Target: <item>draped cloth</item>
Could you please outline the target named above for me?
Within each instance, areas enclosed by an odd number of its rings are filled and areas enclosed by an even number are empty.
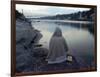
[[[63,36],[62,37],[62,32],[60,28],[58,27],[57,27],[52,37],[51,38],[49,45],[49,51],[46,59],[48,62],[48,64],[60,63],[66,61],[67,57],[65,56],[67,55],[68,47],[66,42]]]

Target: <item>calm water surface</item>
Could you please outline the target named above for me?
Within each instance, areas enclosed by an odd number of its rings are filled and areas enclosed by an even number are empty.
[[[63,36],[65,38],[67,45],[68,43],[69,53],[73,55],[77,58],[81,57],[80,58],[80,59],[79,61],[88,63],[88,64],[92,62],[93,61],[94,47],[94,38],[93,34],[92,34],[86,29],[81,28],[82,24],[72,24],[59,22],[58,24],[57,22],[37,21],[37,22],[33,20],[32,25],[34,28],[40,30],[40,32],[41,32],[43,36],[39,42],[39,43],[43,45],[43,47],[48,48],[49,50],[49,45],[50,37],[51,39],[53,32],[54,34],[55,28],[59,26],[61,28]]]

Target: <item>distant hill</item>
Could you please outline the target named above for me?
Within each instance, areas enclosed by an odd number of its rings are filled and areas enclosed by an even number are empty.
[[[59,20],[78,20],[89,21],[93,21],[94,20],[95,10],[93,9],[88,10],[90,11],[86,11],[80,12],[80,11],[75,13],[67,14],[58,14],[54,16],[49,16],[37,18],[40,19],[50,19],[54,20],[52,19],[56,20],[54,19]]]

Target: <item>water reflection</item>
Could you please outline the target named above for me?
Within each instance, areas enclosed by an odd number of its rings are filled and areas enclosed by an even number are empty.
[[[43,36],[39,43],[43,44],[43,48],[44,47],[49,49],[49,42],[52,35],[56,27],[59,26],[61,28],[62,32],[63,35],[66,40],[67,44],[68,44],[69,52],[69,53],[73,55],[77,58],[79,58],[80,56],[79,62],[84,62],[90,65],[91,65],[92,62],[93,64],[93,60],[94,56],[93,58],[94,50],[94,38],[93,34],[89,31],[89,27],[88,29],[87,26],[92,27],[90,26],[94,27],[93,26],[92,24],[87,25],[85,24],[79,24],[65,23],[49,22],[45,22],[41,21],[43,22],[34,22],[32,23],[33,27],[34,27],[39,30],[40,30],[43,35]]]

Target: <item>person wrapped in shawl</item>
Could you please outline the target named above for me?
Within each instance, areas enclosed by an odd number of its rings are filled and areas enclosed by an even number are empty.
[[[68,47],[66,42],[63,36],[62,37],[62,32],[60,28],[58,27],[56,27],[55,31],[52,37],[51,38],[49,45],[49,51],[47,56],[46,61],[48,61],[48,64],[60,63],[66,61],[67,59],[67,55]]]

